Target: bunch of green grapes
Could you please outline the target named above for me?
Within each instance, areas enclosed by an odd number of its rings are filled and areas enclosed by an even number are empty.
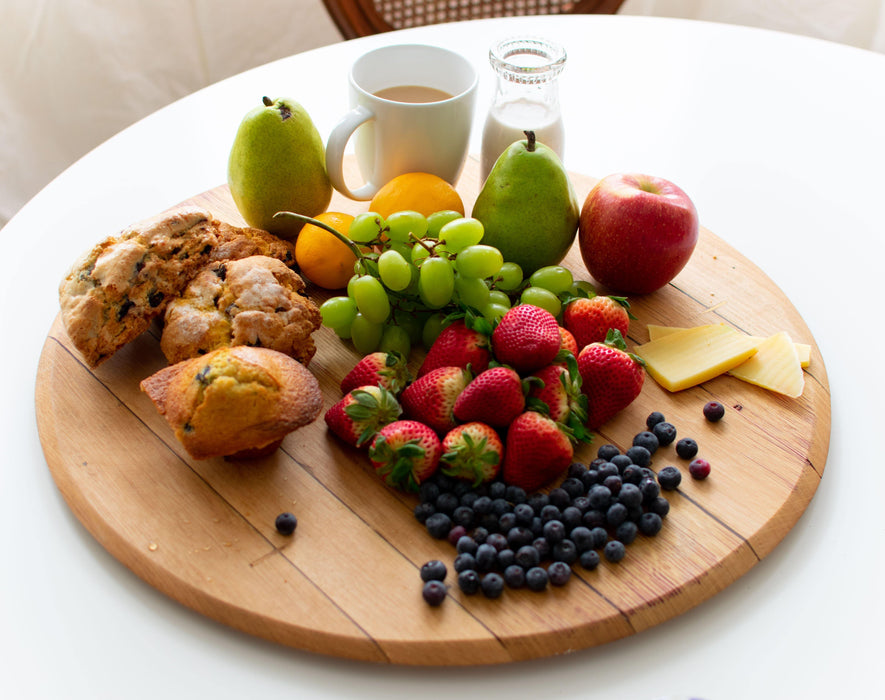
[[[482,222],[453,211],[439,211],[426,217],[416,211],[401,211],[384,218],[374,212],[359,214],[351,224],[346,237],[321,222],[305,219],[328,230],[349,245],[357,256],[354,273],[347,286],[346,294],[329,298],[320,308],[324,325],[334,330],[340,338],[351,340],[357,351],[364,355],[377,350],[396,351],[408,357],[412,347],[419,343],[429,347],[442,329],[446,317],[453,313],[464,312],[483,317],[493,324],[507,312],[513,303],[531,303],[559,315],[564,298],[582,294],[569,271],[559,265],[542,268],[525,281],[520,265],[505,260],[497,248],[481,243],[484,232]]]

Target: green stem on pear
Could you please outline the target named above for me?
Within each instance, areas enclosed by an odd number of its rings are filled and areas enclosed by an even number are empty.
[[[534,131],[527,130],[528,131],[523,131],[527,138],[527,145],[526,150],[529,152],[534,152],[536,149],[536,136]]]
[[[274,214],[274,218],[292,218],[302,222],[311,224],[327,231],[333,235],[350,248],[359,261],[366,257],[365,256],[359,246],[349,238],[324,222],[314,218],[292,212],[282,211]]]

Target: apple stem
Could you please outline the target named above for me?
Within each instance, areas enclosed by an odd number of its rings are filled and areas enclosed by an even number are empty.
[[[523,131],[527,138],[527,145],[526,150],[529,152],[534,152],[536,145],[536,136],[534,131],[527,130],[528,131]]]

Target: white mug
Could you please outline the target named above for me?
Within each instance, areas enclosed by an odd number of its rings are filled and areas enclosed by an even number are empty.
[[[398,175],[410,172],[432,173],[454,185],[460,174],[468,152],[478,79],[475,69],[464,57],[446,49],[425,45],[393,45],[371,51],[357,59],[349,73],[349,101],[351,109],[330,133],[326,149],[326,163],[329,176],[335,189],[351,199],[368,201],[385,184]],[[343,168],[345,148],[354,132],[356,158],[365,184],[353,189],[345,182]]]

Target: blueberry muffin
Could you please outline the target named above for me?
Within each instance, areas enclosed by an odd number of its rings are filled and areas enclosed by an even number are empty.
[[[287,434],[314,421],[322,408],[322,397],[318,381],[308,369],[287,355],[267,348],[237,346],[221,348],[205,355],[180,362],[160,370],[141,382],[140,386],[174,431],[175,436],[194,459],[221,457],[243,458],[261,456],[275,449]]]
[[[179,297],[169,302],[164,319],[161,348],[170,364],[207,353],[224,346],[243,345],[270,348],[286,354],[307,366],[315,353],[316,347],[311,334],[321,326],[321,317],[318,307],[304,295],[305,284],[301,277],[276,258],[265,256],[252,256],[239,260],[227,261],[208,266],[196,275]]]
[[[216,227],[209,212],[199,208],[184,208],[139,223],[97,244],[77,261],[59,287],[61,314],[68,335],[89,366],[97,366],[147,329],[152,321],[164,312],[168,300],[178,295],[197,271],[207,264],[217,243]]]

